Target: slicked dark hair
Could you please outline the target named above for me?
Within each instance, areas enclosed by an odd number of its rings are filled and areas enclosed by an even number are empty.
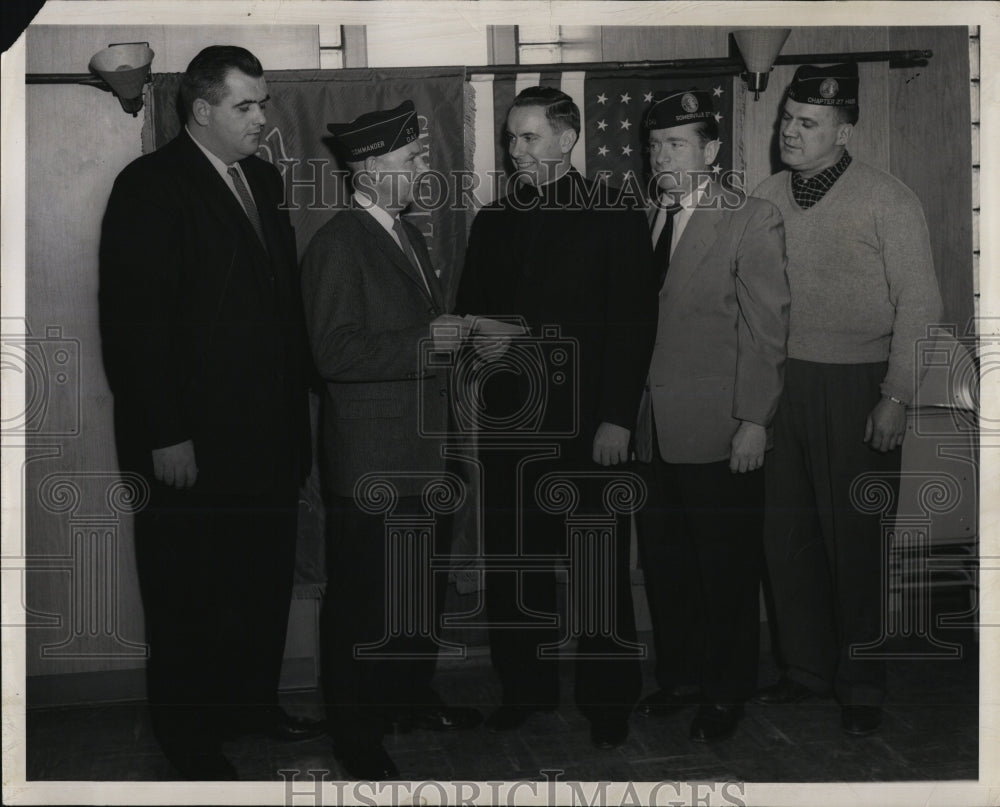
[[[701,147],[705,147],[708,143],[719,139],[719,128],[715,117],[698,121],[696,131]]]
[[[229,45],[214,45],[205,48],[195,56],[189,64],[181,80],[180,93],[180,111],[185,122],[190,115],[194,101],[199,97],[216,106],[223,98],[225,91],[226,76],[230,70],[235,69],[255,79],[263,75],[263,69],[259,60],[249,51],[241,47]]]
[[[549,87],[536,86],[527,88],[518,94],[511,106],[511,109],[531,106],[540,107],[545,110],[546,117],[553,129],[558,133],[570,127],[579,136],[581,126],[579,109],[570,96],[559,90]]]

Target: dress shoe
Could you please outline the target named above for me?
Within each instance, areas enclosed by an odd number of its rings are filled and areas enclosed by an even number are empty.
[[[882,712],[880,707],[867,705],[842,706],[841,715],[841,721],[843,730],[852,736],[863,736],[871,734],[877,730],[881,724],[882,718]]]
[[[499,732],[512,730],[521,727],[533,713],[554,711],[555,706],[545,706],[539,707],[514,704],[504,704],[499,707],[485,720],[484,725],[490,732]]]
[[[784,705],[798,703],[821,694],[787,677],[782,676],[777,683],[760,689],[752,698],[752,702],[762,705]]]
[[[347,751],[335,755],[346,773],[353,781],[380,781],[399,778],[399,772],[394,762],[381,745],[353,748]]]
[[[165,754],[182,779],[190,781],[233,781],[238,780],[237,771],[230,761],[219,751],[200,751],[165,749]]]
[[[266,717],[255,717],[252,723],[245,719],[236,721],[223,727],[222,735],[224,739],[233,739],[241,735],[264,735],[272,739],[285,742],[295,742],[309,740],[323,736],[326,731],[325,721],[319,721],[287,714],[282,708],[268,710]]]
[[[666,716],[677,712],[690,705],[698,703],[699,699],[698,690],[684,691],[676,689],[660,689],[640,701],[635,708],[636,713],[646,716]]]
[[[415,728],[434,731],[451,731],[475,728],[483,722],[483,716],[479,711],[471,707],[451,706],[440,705],[414,714],[401,717],[397,722],[400,731],[407,732]]]
[[[599,749],[613,749],[623,744],[628,736],[629,728],[627,719],[618,719],[616,720],[600,720],[591,722],[590,735],[592,744]]]
[[[277,720],[265,728],[264,733],[269,737],[276,740],[288,742],[304,741],[314,739],[324,735],[326,731],[326,722],[322,720],[317,720],[296,716],[289,715],[282,710]]]
[[[734,733],[743,714],[742,704],[736,703],[716,703],[714,704],[702,704],[692,722],[689,735],[694,742],[711,742],[725,739]]]

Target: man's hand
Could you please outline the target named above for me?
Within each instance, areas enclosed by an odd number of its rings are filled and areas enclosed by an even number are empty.
[[[731,449],[730,468],[731,472],[745,473],[762,467],[766,448],[766,430],[764,426],[747,421],[742,421],[731,442]]]
[[[511,342],[511,337],[507,336],[486,336],[472,335],[472,343],[479,358],[485,361],[493,361],[501,358],[508,349]]]
[[[883,397],[869,414],[867,419],[864,440],[873,448],[884,453],[893,450],[902,444],[905,435],[906,423],[906,406]]]
[[[593,461],[604,466],[612,466],[626,461],[628,457],[628,451],[631,432],[627,429],[608,422],[602,422],[596,432],[593,445]]]
[[[469,321],[463,317],[446,314],[437,317],[430,324],[430,333],[433,340],[435,350],[441,352],[453,351],[459,348],[462,341],[469,335],[470,329]]]
[[[190,488],[195,484],[198,472],[193,442],[190,440],[163,448],[152,450],[152,459],[155,478],[167,485],[180,489]]]

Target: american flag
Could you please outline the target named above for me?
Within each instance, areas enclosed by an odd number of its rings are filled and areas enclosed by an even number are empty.
[[[584,119],[587,176],[594,179],[599,172],[609,172],[608,181],[613,187],[627,184],[629,174],[643,182],[648,175],[648,163],[643,120],[652,103],[654,93],[696,89],[711,93],[722,144],[713,171],[720,172],[732,168],[732,80],[726,76],[706,79],[652,79],[635,75],[609,76],[604,77],[588,76],[585,86],[585,98],[581,108]]]
[[[711,92],[719,125],[721,146],[715,165],[721,173],[733,166],[733,76],[665,78],[652,72],[612,71],[597,73],[569,72],[550,68],[542,72],[531,72],[526,68],[525,72],[514,75],[472,77],[471,119],[467,119],[467,142],[472,144],[473,165],[482,182],[477,197],[480,203],[489,203],[503,186],[492,179],[488,173],[510,170],[502,134],[506,113],[518,92],[527,87],[539,85],[558,88],[572,97],[580,109],[582,117],[580,138],[572,154],[573,165],[588,178],[596,179],[601,172],[611,172],[607,179],[612,186],[623,186],[630,171],[644,185],[648,168],[642,121],[651,104],[653,92],[699,89]]]

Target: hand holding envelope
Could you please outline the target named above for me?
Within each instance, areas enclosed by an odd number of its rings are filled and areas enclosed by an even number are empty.
[[[514,337],[527,334],[528,330],[523,321],[513,322],[483,317],[466,317],[470,323],[470,330],[472,342],[477,354],[481,359],[489,361],[498,359],[504,355]]]

